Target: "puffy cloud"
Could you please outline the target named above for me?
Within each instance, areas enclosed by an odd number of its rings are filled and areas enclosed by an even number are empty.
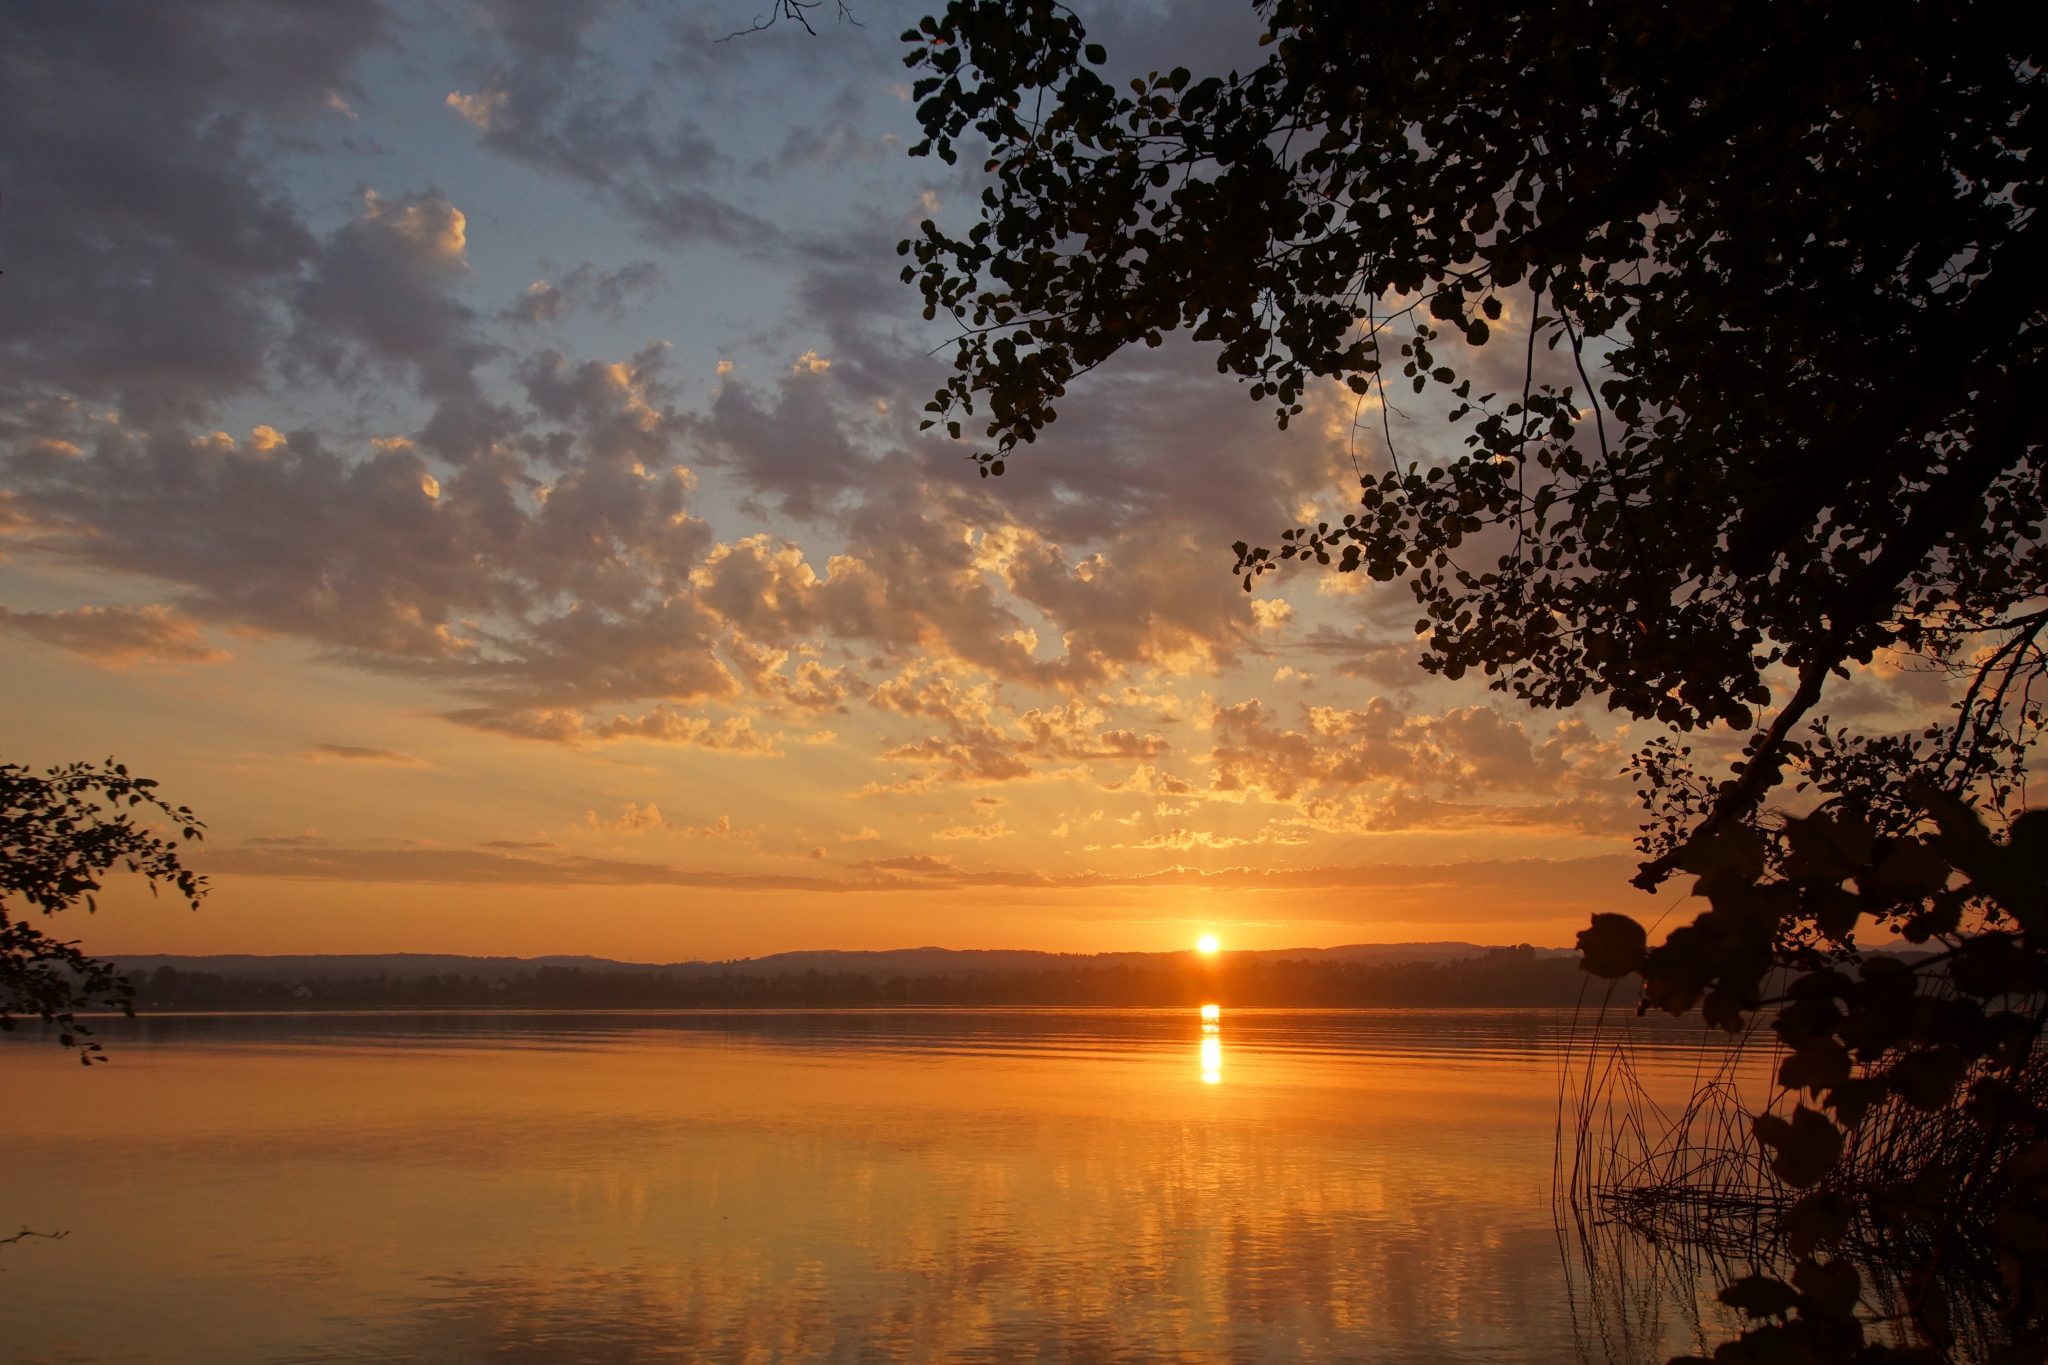
[[[1613,791],[1576,792],[1550,800],[1535,799],[1512,802],[1451,801],[1417,792],[1399,790],[1382,795],[1354,794],[1333,798],[1315,798],[1302,802],[1296,823],[1305,829],[1329,833],[1452,832],[1482,830],[1517,830],[1598,836],[1632,834],[1641,819],[1633,807]]]
[[[1627,827],[1620,749],[1569,717],[1540,739],[1492,706],[1457,707],[1432,715],[1407,712],[1385,698],[1371,698],[1361,709],[1303,706],[1301,730],[1284,727],[1269,708],[1255,700],[1216,708],[1211,719],[1211,786],[1216,793],[1251,793],[1279,803],[1296,803],[1312,826],[1329,831],[1546,824],[1611,832]],[[1525,798],[1512,803],[1458,804],[1447,799],[1478,793],[1503,794]]]
[[[666,823],[658,807],[651,802],[645,805],[630,801],[615,817],[600,817],[595,810],[587,811],[583,823],[586,828],[599,831],[637,834],[666,827]]]
[[[1163,735],[1107,727],[1108,713],[1080,702],[1019,710],[1001,696],[992,681],[965,685],[953,672],[932,664],[916,664],[876,686],[870,700],[877,709],[938,723],[942,731],[888,747],[880,755],[885,761],[919,766],[924,772],[896,789],[917,791],[933,781],[995,783],[1030,777],[1053,765],[1156,757],[1169,747]]]
[[[462,118],[480,130],[488,132],[494,119],[507,102],[505,91],[498,90],[477,94],[450,92],[445,99],[445,104]]]
[[[161,604],[137,608],[89,606],[68,611],[22,612],[0,607],[0,629],[10,630],[70,651],[104,668],[125,669],[144,664],[216,663],[229,657],[227,652],[209,645],[198,623]]]
[[[1151,764],[1140,764],[1125,778],[1101,781],[1100,786],[1107,791],[1139,793],[1171,797],[1188,796],[1196,791],[1195,785],[1186,779],[1163,771]]]
[[[502,320],[518,325],[537,325],[559,321],[579,312],[593,312],[614,320],[621,319],[630,300],[659,286],[664,277],[661,267],[653,261],[636,261],[612,271],[602,270],[588,260],[554,280],[538,279],[499,315]]]
[[[1249,604],[1253,617],[1261,629],[1275,631],[1283,629],[1294,617],[1294,608],[1286,600],[1275,598],[1254,598]]]
[[[168,5],[141,3],[81,6],[61,0],[25,0],[8,8],[8,40],[0,54],[0,123],[10,131],[0,151],[0,178],[11,194],[0,228],[9,303],[0,316],[0,389],[17,402],[30,393],[55,391],[123,401],[132,415],[196,414],[220,397],[258,387],[279,328],[278,302],[319,249],[264,153],[277,142],[314,143],[338,118],[329,97],[355,90],[354,65],[393,31],[382,0],[343,0],[315,6],[279,6],[248,0]]]
[[[840,650],[871,663],[918,657],[1027,688],[1064,688],[1222,654],[1210,631],[1248,632],[1242,608],[1192,624],[1156,602],[1118,610],[1118,583],[1092,584],[1107,562],[1099,555],[1072,561],[1042,537],[1013,525],[979,536],[964,530],[954,496],[919,484],[892,520],[875,499],[854,509],[849,549],[816,569],[798,544],[763,535],[718,545],[691,506],[695,477],[672,460],[683,427],[662,379],[666,352],[656,347],[622,362],[581,361],[543,350],[518,369],[529,407],[516,436],[450,471],[408,437],[379,438],[354,458],[310,434],[259,424],[246,440],[99,424],[72,410],[8,463],[11,502],[39,550],[183,585],[193,616],[315,640],[349,662],[431,676],[478,699],[452,713],[470,725],[573,742],[634,733],[618,706],[735,699],[743,690],[791,712],[843,711],[868,685]],[[1156,756],[1161,736],[1098,714],[1077,729],[1075,703],[1005,711],[999,738],[960,732],[946,738],[962,771],[1018,775],[1026,761],[995,758],[1002,750],[1085,761]],[[456,250],[452,220],[436,204],[378,208],[376,231],[445,255]],[[640,715],[637,733],[674,742],[704,742],[702,733],[657,710]],[[1033,617],[1055,629],[1065,651],[1046,658]]]
[[[871,461],[844,426],[848,419],[835,403],[828,361],[816,366],[800,363],[781,377],[771,397],[731,377],[719,386],[704,417],[692,422],[691,433],[712,465],[732,470],[769,505],[788,516],[812,520],[833,509],[871,474]]]
[[[948,826],[934,832],[933,837],[942,840],[983,842],[1010,837],[1017,833],[1004,821],[998,821]]]
[[[20,545],[84,565],[179,584],[186,616],[311,640],[347,662],[438,679],[483,703],[467,709],[501,729],[613,737],[633,728],[608,707],[732,698],[740,687],[716,651],[721,624],[696,603],[689,579],[711,542],[708,528],[690,509],[694,477],[671,461],[675,423],[659,381],[663,353],[656,349],[623,362],[572,363],[551,352],[534,359],[525,378],[534,405],[527,434],[449,472],[406,437],[379,438],[352,453],[332,448],[315,435],[258,424],[246,440],[100,421],[73,405],[40,414],[41,433],[0,462]],[[828,709],[850,684],[822,663],[785,679],[791,703]],[[728,731],[703,732],[659,710],[638,718],[649,737],[751,748]],[[429,214],[399,231],[452,251],[451,221]]]
[[[1103,450],[1080,422],[1090,461],[1069,459],[1063,422],[1001,484],[961,478],[955,446],[909,437],[908,423],[875,411],[936,377],[921,353],[865,324],[885,303],[858,288],[824,287],[853,273],[831,268],[806,275],[806,295],[834,342],[830,362],[811,351],[767,392],[728,378],[689,430],[707,465],[737,476],[766,509],[838,527],[842,543],[814,622],[846,638],[940,650],[1007,680],[1038,687],[1088,688],[1118,681],[1135,671],[1216,672],[1290,618],[1287,605],[1238,592],[1223,546],[1264,506],[1277,527],[1301,485],[1328,464],[1323,452],[1246,430],[1247,439],[1272,450],[1218,465],[1213,486],[1177,458],[1193,421],[1182,402],[1231,429],[1245,427],[1244,402],[1215,410],[1213,374],[1197,386],[1179,371],[1159,371],[1108,423],[1136,445]],[[758,620],[746,628],[759,639],[788,639]],[[1105,479],[1104,465],[1123,470],[1120,480]]]
[[[294,437],[282,451],[265,439],[239,445],[221,433],[197,437],[109,428],[84,436],[93,446],[85,457],[55,462],[24,453],[11,464],[18,498],[38,519],[38,547],[104,567],[176,582],[191,590],[187,608],[196,615],[307,635],[337,646],[412,659],[442,659],[461,653],[461,642],[450,629],[455,609],[494,605],[495,589],[461,545],[472,531],[460,500],[429,498],[422,489],[427,466],[407,444],[390,445],[355,463],[336,456],[310,436]]]
[[[1019,636],[1025,623],[994,585],[977,569],[968,539],[957,524],[946,528],[910,509],[894,524],[895,536],[861,541],[859,552],[831,556],[820,575],[797,544],[761,534],[715,548],[691,577],[700,603],[743,637],[775,647],[835,641],[895,655],[937,655],[1008,677],[1049,682],[1059,671],[1037,662]]]
[[[723,815],[701,827],[674,823],[666,818],[655,803],[628,802],[615,816],[606,817],[593,810],[587,810],[579,829],[599,833],[634,835],[659,832],[676,837],[718,840],[731,838],[735,832],[731,817]]]
[[[815,659],[805,659],[790,667],[793,651],[759,646],[736,632],[729,635],[722,646],[725,657],[733,663],[747,688],[775,709],[799,713],[844,712],[856,686],[855,675],[849,667],[827,665]],[[836,737],[831,731],[821,731],[814,737],[806,736],[806,743],[826,743]]]
[[[612,8],[608,0],[496,0],[478,8],[491,58],[480,68],[480,84],[449,92],[444,100],[453,114],[472,126],[490,151],[585,186],[609,208],[628,217],[649,239],[671,246],[705,239],[754,249],[777,241],[782,236],[774,225],[733,205],[709,187],[725,162],[695,122],[670,110],[654,74],[623,73],[591,43]]]
[[[284,355],[288,367],[310,368],[336,380],[356,379],[375,369],[410,375],[427,397],[454,402],[477,400],[475,369],[494,350],[477,331],[475,313],[450,291],[468,272],[466,215],[436,191],[387,200],[372,189],[363,191],[357,216],[328,237],[294,300],[295,328]]]

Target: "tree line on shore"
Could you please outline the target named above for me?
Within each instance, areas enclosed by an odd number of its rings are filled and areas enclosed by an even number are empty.
[[[432,1009],[592,1009],[1015,1006],[1176,1007],[1215,1002],[1237,1007],[1486,1006],[1575,1006],[1589,982],[1573,957],[1546,956],[1523,944],[1459,961],[1385,963],[1224,957],[1213,961],[1170,955],[1150,964],[1081,962],[1013,970],[965,971],[915,975],[883,970],[795,970],[767,973],[725,967],[616,969],[547,965],[525,972],[486,972],[254,975],[162,967],[128,977],[141,1010]]]

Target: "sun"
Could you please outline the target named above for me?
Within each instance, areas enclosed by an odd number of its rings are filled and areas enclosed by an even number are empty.
[[[1218,953],[1220,949],[1220,942],[1216,935],[1205,933],[1198,938],[1196,945],[1197,952],[1205,956],[1212,956]]]

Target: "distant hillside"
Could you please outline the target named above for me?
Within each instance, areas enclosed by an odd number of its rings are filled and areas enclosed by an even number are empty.
[[[294,980],[306,978],[414,980],[429,976],[526,977],[550,968],[597,973],[665,972],[681,976],[727,974],[773,976],[788,973],[858,973],[912,978],[1122,966],[1139,969],[1192,959],[1191,952],[1071,954],[1024,950],[962,950],[926,946],[886,950],[800,950],[747,959],[642,963],[581,955],[551,955],[532,958],[405,953],[349,955],[246,955],[117,954],[112,959],[130,976],[150,975],[163,967],[228,977]],[[1497,949],[1467,942],[1435,941],[1226,952],[1222,957],[1229,962],[1350,962],[1383,964],[1454,961],[1481,957]],[[1538,956],[1571,956],[1573,949],[1533,949]]]
[[[420,954],[341,956],[210,956],[131,955],[117,958],[144,1009],[614,1009],[941,1006],[1174,1006],[1213,1001],[1239,1006],[1474,1005],[1572,1004],[1587,983],[1571,952],[1522,946],[1489,949],[1461,942],[1225,953],[1213,959],[1187,952],[1090,955],[924,948],[869,952],[795,952],[729,962],[635,964],[590,957],[492,958]]]

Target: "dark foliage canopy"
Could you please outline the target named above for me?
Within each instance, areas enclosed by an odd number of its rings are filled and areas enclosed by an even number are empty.
[[[1474,670],[1538,706],[1589,699],[1678,728],[1755,728],[1749,763],[1698,815],[1708,828],[1750,815],[1790,762],[1838,792],[1870,785],[1868,746],[1800,738],[1831,674],[1892,647],[1968,673],[1975,682],[1954,726],[1878,767],[1922,770],[1946,789],[2006,796],[2040,712],[2026,686],[2041,674],[2044,488],[2039,418],[2048,245],[2040,225],[2043,19],[2000,4],[1877,3],[1416,5],[1263,0],[1264,61],[1246,73],[1157,72],[1116,87],[1074,14],[1048,0],[957,0],[908,35],[925,154],[980,157],[991,179],[979,221],[958,237],[929,222],[901,248],[931,312],[961,324],[954,375],[929,411],[953,432],[984,414],[983,472],[996,473],[1052,420],[1068,384],[1125,348],[1178,331],[1215,344],[1218,364],[1287,422],[1319,379],[1380,400],[1437,391],[1468,435],[1452,461],[1389,460],[1363,476],[1358,513],[1284,535],[1278,551],[1238,546],[1245,581],[1292,557],[1411,583],[1425,666],[1452,678]],[[1479,348],[1514,332],[1526,355],[1506,392],[1478,392]],[[1670,873],[1675,836],[1652,849],[1646,885]],[[1767,726],[1771,669],[1797,680]],[[1572,382],[1543,382],[1539,358],[1564,360]]]
[[[75,1048],[91,1030],[75,1022],[74,1011],[91,1008],[129,1010],[132,988],[110,963],[86,955],[76,942],[56,938],[24,917],[34,912],[46,917],[81,904],[91,912],[108,871],[118,868],[145,876],[153,891],[161,884],[196,909],[206,883],[179,860],[182,842],[199,838],[202,826],[187,808],[171,806],[154,793],[157,785],[109,759],[105,764],[73,764],[37,773],[13,763],[0,763],[0,1030],[14,1029],[17,1015],[31,1015],[57,1026],[59,1042]],[[141,821],[162,816],[173,833],[167,837]],[[88,1063],[100,1055],[97,1043],[84,1043],[80,1056]]]
[[[1753,1118],[1756,1199],[1790,1271],[1736,1279],[1722,1297],[1755,1322],[1722,1360],[1946,1360],[1957,1344],[1941,1283],[1997,1284],[2004,1339],[1990,1358],[2037,1361],[2048,1329],[2048,820],[2023,811],[2026,753],[2041,731],[2048,590],[2041,404],[2048,297],[2041,108],[2048,11],[1971,1],[1438,4],[1254,0],[1266,27],[1259,64],[1242,73],[1156,72],[1117,86],[1074,13],[1049,0],[956,0],[906,35],[926,155],[976,158],[989,181],[978,221],[958,236],[930,222],[900,248],[929,311],[959,324],[954,373],[927,411],[956,438],[978,421],[983,474],[997,474],[1052,421],[1069,384],[1129,346],[1187,333],[1286,425],[1324,384],[1368,400],[1437,403],[1464,434],[1462,452],[1425,459],[1401,449],[1390,422],[1354,514],[1236,551],[1245,583],[1294,558],[1410,584],[1425,667],[1553,707],[1594,699],[1673,729],[1747,732],[1743,759],[1727,781],[1700,776],[1675,738],[1651,743],[1634,763],[1650,812],[1639,885],[1690,872],[1706,909],[1656,947],[1630,917],[1599,915],[1581,938],[1582,966],[1597,977],[1643,976],[1641,1003],[1740,1031],[1765,1006],[1784,1049],[1780,1101]],[[1830,681],[1889,649],[1955,678],[1954,716],[1918,735],[1864,735],[1831,724],[1819,708]],[[1871,1339],[1860,1265],[1910,1285],[1901,1345]],[[1873,920],[1929,950],[1917,963],[1857,956],[1854,931]],[[1767,811],[1764,797],[1789,777],[1810,790],[1801,817]],[[1520,354],[1504,369],[1484,348],[1510,338]]]

